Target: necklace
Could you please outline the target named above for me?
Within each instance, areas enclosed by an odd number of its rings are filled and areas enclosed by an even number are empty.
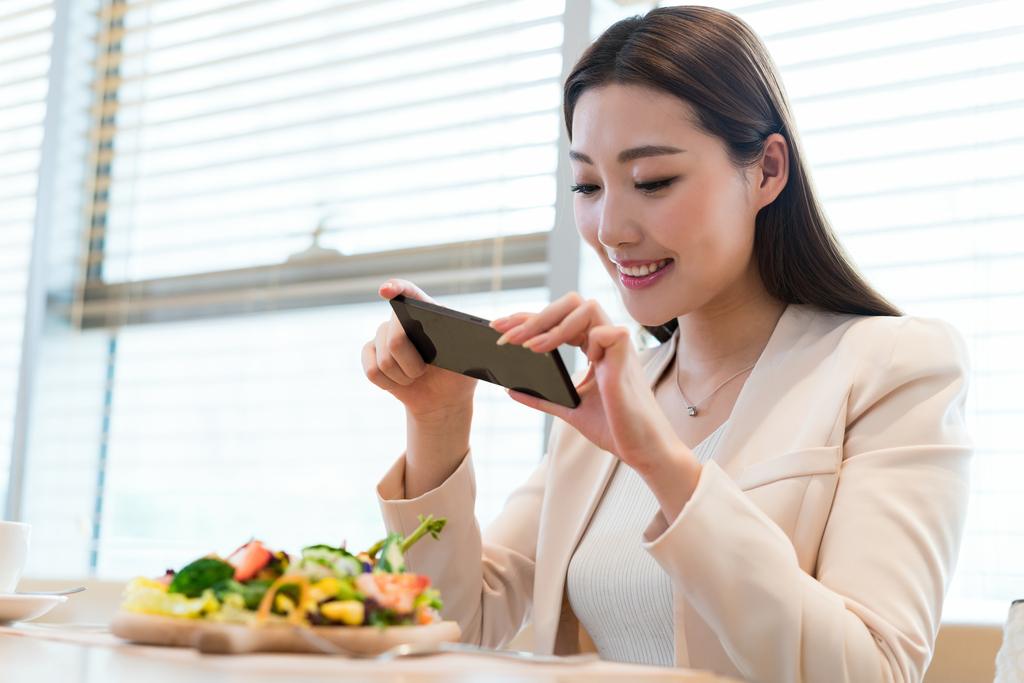
[[[684,395],[679,382],[679,373],[677,368],[676,377],[676,382],[677,388],[682,399],[687,408],[688,416],[695,417],[698,413],[697,408],[712,396],[726,384],[740,375],[752,369],[757,363],[741,370],[724,381],[705,397],[691,406]]]

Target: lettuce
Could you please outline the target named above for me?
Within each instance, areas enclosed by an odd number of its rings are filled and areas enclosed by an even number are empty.
[[[223,560],[212,558],[201,558],[188,565],[176,574],[169,587],[167,592],[171,594],[181,593],[190,598],[195,598],[200,596],[204,590],[211,588],[216,584],[224,580],[232,578],[235,573],[235,568]]]

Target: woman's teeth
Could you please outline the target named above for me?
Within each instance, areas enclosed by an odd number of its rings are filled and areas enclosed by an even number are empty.
[[[619,271],[627,275],[634,277],[643,277],[655,272],[663,267],[668,263],[668,258],[659,262],[626,268],[622,266],[618,266]]]

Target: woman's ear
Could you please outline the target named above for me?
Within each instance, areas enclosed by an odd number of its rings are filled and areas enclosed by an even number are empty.
[[[765,149],[757,168],[758,183],[756,191],[758,196],[758,209],[762,208],[773,202],[781,192],[788,180],[789,168],[789,151],[788,142],[782,134],[770,134],[765,143]]]

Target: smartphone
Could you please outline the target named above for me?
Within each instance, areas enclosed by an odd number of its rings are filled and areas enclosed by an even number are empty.
[[[461,312],[399,295],[389,301],[408,337],[427,363],[572,408],[580,403],[579,397],[557,349],[543,353],[536,353],[515,344],[497,346],[496,341],[502,335],[489,326],[489,321]]]

